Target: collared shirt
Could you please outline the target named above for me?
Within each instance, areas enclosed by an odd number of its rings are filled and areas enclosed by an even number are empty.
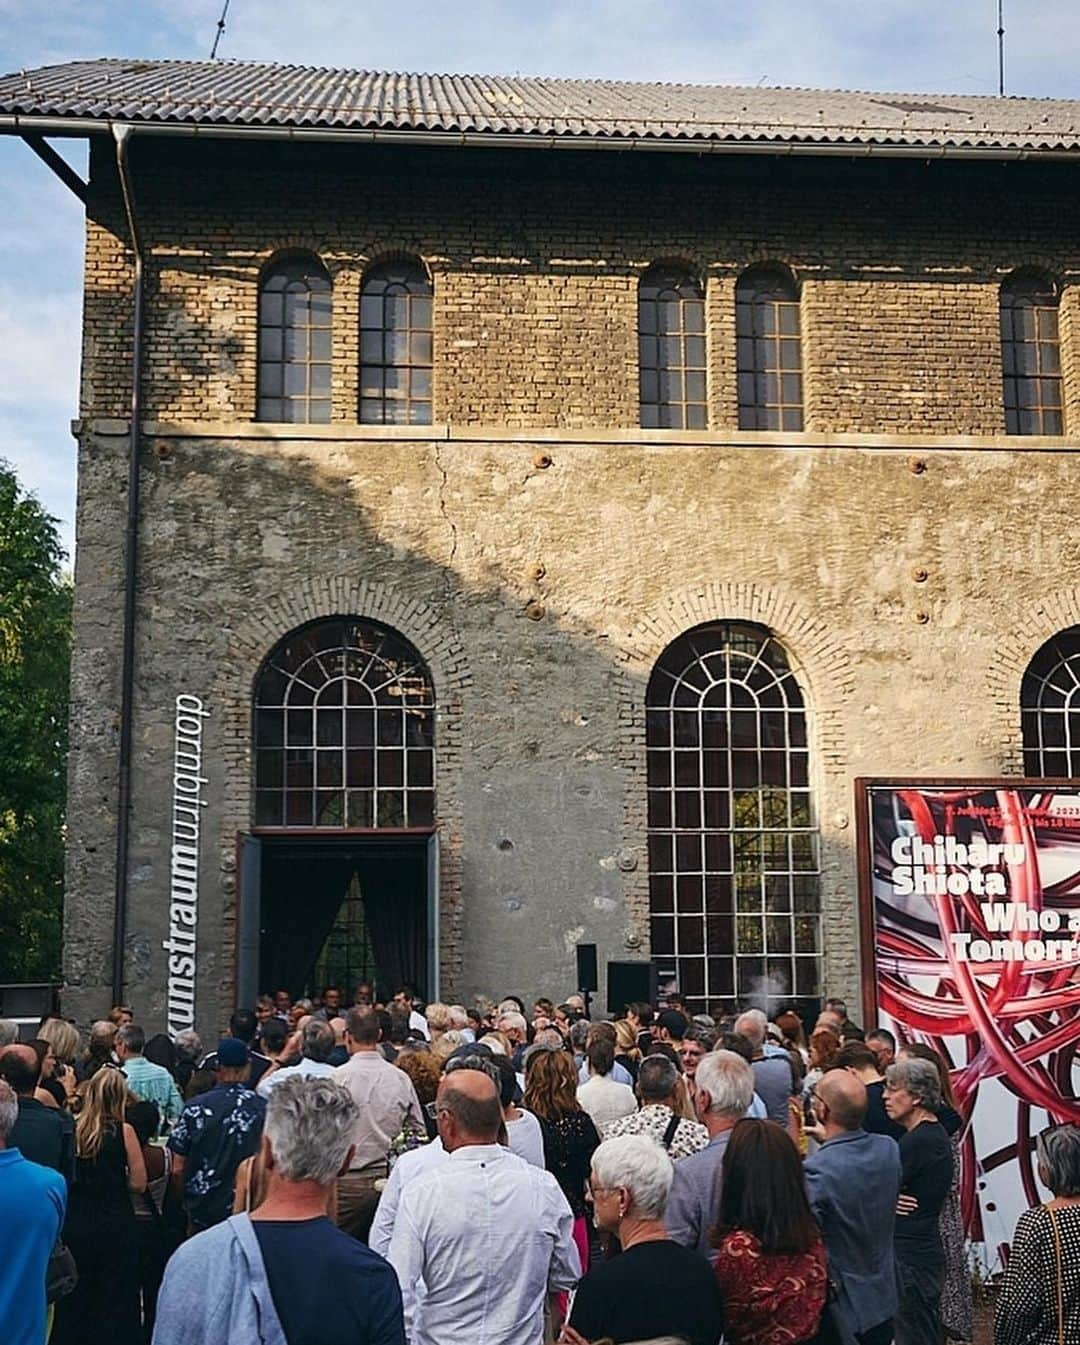
[[[418,1134],[427,1132],[413,1083],[405,1072],[386,1062],[377,1051],[356,1051],[346,1064],[335,1069],[332,1077],[348,1089],[358,1107],[359,1115],[354,1134],[355,1151],[351,1170],[357,1171],[378,1163],[385,1164],[390,1144],[403,1128],[413,1128]]]
[[[611,1071],[607,1076],[591,1076],[587,1060],[583,1059],[578,1070],[578,1079],[579,1085],[584,1085],[593,1077],[605,1077],[616,1083],[622,1084],[632,1088],[634,1084],[634,1078],[627,1069],[616,1060],[613,1064]]]
[[[697,1251],[715,1263],[717,1250],[711,1246],[711,1234],[718,1221],[720,1205],[720,1176],[723,1157],[732,1131],[726,1130],[712,1137],[705,1148],[675,1164],[673,1183],[665,1213],[665,1225],[672,1240]]]
[[[168,1070],[151,1062],[141,1055],[128,1058],[121,1067],[127,1079],[129,1090],[141,1099],[152,1102],[158,1107],[163,1127],[172,1125],[179,1119],[184,1105],[175,1081]]]
[[[0,1223],[0,1316],[5,1345],[36,1345],[45,1339],[46,1306],[45,1277],[49,1258],[64,1221],[67,1195],[64,1179],[57,1172],[27,1160],[16,1147],[0,1150],[0,1203],[3,1213]]]
[[[185,1107],[167,1142],[169,1149],[185,1158],[183,1181],[185,1206],[193,1224],[201,1228],[207,1228],[227,1218],[231,1212],[235,1175],[240,1162],[257,1151],[261,1137],[266,1108],[266,1101],[242,1083],[219,1086],[199,1096]]]
[[[452,1152],[448,1161],[428,1170],[423,1180],[411,1181],[402,1191],[388,1257],[399,1277],[405,1311],[406,1333],[414,1345],[539,1345],[543,1337],[543,1311],[546,1293],[571,1289],[581,1275],[570,1207],[552,1175],[522,1161],[497,1145],[470,1145]]]
[[[538,1118],[531,1111],[518,1107],[520,1114],[516,1119],[506,1121],[508,1144],[510,1151],[527,1162],[541,1168],[545,1167],[543,1131]]]
[[[311,1060],[305,1057],[297,1065],[284,1067],[266,1075],[259,1083],[257,1089],[258,1094],[268,1098],[273,1089],[280,1083],[291,1077],[314,1078],[332,1078],[336,1067],[330,1063]]]
[[[387,1183],[381,1194],[368,1237],[368,1246],[384,1258],[388,1254],[401,1195],[405,1186],[431,1169],[448,1161],[449,1154],[438,1137],[429,1143],[404,1153],[397,1159],[390,1171]]]
[[[893,1240],[896,1202],[901,1182],[900,1147],[888,1136],[871,1134],[860,1128],[826,1140],[803,1166],[811,1207],[824,1236],[832,1276],[838,1287],[838,1305],[853,1332],[864,1333],[893,1316],[898,1303]]]
[[[625,1135],[647,1135],[661,1143],[674,1114],[666,1104],[654,1103],[603,1128],[602,1138],[607,1139]],[[673,1161],[683,1159],[705,1148],[709,1141],[708,1131],[704,1125],[681,1117],[667,1152]]]
[[[18,1149],[28,1161],[50,1168],[60,1173],[68,1184],[74,1180],[74,1119],[69,1111],[46,1106],[32,1097],[20,1096],[18,1100],[18,1117],[7,1141],[8,1149]]]

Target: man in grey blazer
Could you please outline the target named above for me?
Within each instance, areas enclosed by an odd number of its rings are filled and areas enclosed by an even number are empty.
[[[890,1137],[866,1132],[862,1127],[867,1105],[865,1085],[847,1069],[831,1069],[819,1080],[812,1093],[820,1148],[803,1165],[811,1206],[824,1235],[831,1276],[838,1289],[838,1307],[861,1345],[891,1345],[892,1319],[897,1307],[897,1280],[893,1246],[896,1206],[901,1184],[901,1167],[898,1144]]]

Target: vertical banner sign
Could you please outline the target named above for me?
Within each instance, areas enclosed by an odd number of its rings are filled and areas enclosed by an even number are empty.
[[[1069,782],[1018,786],[1016,781],[899,782],[857,781],[865,1007],[866,1021],[890,1028],[901,1040],[925,1042],[946,1057],[961,1117],[961,1204],[969,1237],[982,1245],[986,1267],[999,1263],[1021,1212],[1049,1197],[1038,1185],[1034,1156],[1035,1137],[1047,1124],[1080,1119],[1080,784]]]
[[[201,791],[208,782],[201,774],[203,722],[208,713],[199,697],[183,694],[176,696],[173,792],[171,835],[169,907],[169,936],[162,944],[168,955],[167,1002],[167,1029],[173,1037],[179,1030],[194,1027],[197,962],[197,938],[199,851],[201,809],[207,805]]]

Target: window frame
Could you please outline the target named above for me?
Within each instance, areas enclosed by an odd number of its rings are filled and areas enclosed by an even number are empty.
[[[333,417],[333,282],[326,267],[315,254],[292,252],[272,258],[259,275],[256,324],[256,422],[271,424],[330,424]],[[296,312],[307,320],[289,322],[289,294],[308,296]],[[295,358],[289,354],[303,347],[302,357]],[[297,381],[304,383],[302,392],[295,389]],[[326,321],[312,321],[312,316],[324,317]],[[323,294],[327,300],[312,301]],[[288,414],[302,409],[303,414]]]
[[[805,388],[802,351],[801,295],[794,277],[782,266],[772,263],[752,266],[738,277],[735,287],[736,387],[738,427],[745,430],[803,431],[805,423]]]
[[[708,342],[705,286],[687,266],[676,262],[652,264],[640,277],[637,290],[638,410],[639,427],[645,429],[707,430],[709,426],[708,385]],[[677,307],[677,322],[667,324]]]
[[[403,256],[383,259],[366,268],[359,289],[357,419],[361,425],[429,425],[433,423],[434,389],[434,284],[429,271],[419,258]],[[387,298],[397,301],[395,308],[403,301],[405,310],[405,325],[391,325],[387,319]],[[378,343],[379,359],[372,359],[372,348]],[[379,311],[378,321],[370,321],[377,304]],[[403,343],[404,357],[393,349]],[[400,381],[404,395],[396,395]],[[395,396],[386,395],[392,385]]]
[[[999,289],[999,320],[1003,408],[1006,434],[1011,437],[1042,436],[1059,437],[1066,433],[1065,396],[1059,316],[1062,287],[1050,277],[1034,271],[1018,271],[1005,278]],[[1026,330],[1026,313],[1031,315],[1033,330]],[[1021,393],[1027,391],[1029,399],[1021,401]]]

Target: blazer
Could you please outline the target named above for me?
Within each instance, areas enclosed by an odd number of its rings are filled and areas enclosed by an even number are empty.
[[[838,1307],[853,1331],[860,1334],[894,1317],[898,1303],[898,1282],[893,1243],[896,1203],[901,1184],[901,1162],[897,1143],[887,1136],[868,1133],[860,1128],[829,1139],[803,1164],[810,1204],[821,1228],[829,1260],[830,1274],[838,1290]]]

